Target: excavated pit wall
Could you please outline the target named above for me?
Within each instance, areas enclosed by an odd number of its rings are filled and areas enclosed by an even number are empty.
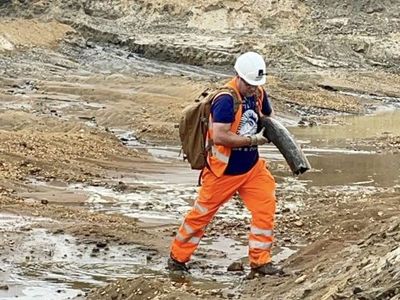
[[[290,70],[353,69],[397,71],[400,58],[400,15],[397,1],[387,1],[376,3],[372,1],[297,1],[293,0],[279,1],[241,1],[237,2],[225,1],[202,1],[198,2],[166,0],[142,1],[124,0],[100,1],[10,1],[2,1],[0,8],[0,15],[4,17],[36,17],[46,20],[54,19],[71,25],[87,39],[92,41],[116,44],[148,58],[200,65],[231,65],[237,55],[241,52],[253,49],[263,53],[268,59],[270,68]]]

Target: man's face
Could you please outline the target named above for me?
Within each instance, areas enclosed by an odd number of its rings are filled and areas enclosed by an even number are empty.
[[[246,81],[239,77],[238,79],[239,83],[238,86],[240,94],[245,97],[249,97],[253,96],[256,92],[257,88],[257,86],[254,86],[247,83]]]

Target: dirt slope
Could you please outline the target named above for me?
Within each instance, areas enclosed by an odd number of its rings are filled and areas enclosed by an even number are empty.
[[[33,16],[45,19],[56,19],[71,25],[85,34],[93,40],[114,43],[128,47],[132,51],[143,54],[147,57],[173,61],[188,62],[192,64],[227,64],[232,62],[236,54],[245,50],[255,49],[265,54],[273,68],[299,69],[330,68],[351,68],[397,70],[399,59],[399,30],[400,26],[398,4],[395,0],[376,3],[372,1],[302,1],[295,0],[273,1],[189,1],[160,0],[146,1],[127,0],[91,1],[76,0],[70,1],[35,1],[23,2],[12,0],[3,3],[0,7],[0,14],[7,16]]]

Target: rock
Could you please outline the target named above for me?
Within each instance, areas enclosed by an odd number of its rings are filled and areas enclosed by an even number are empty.
[[[244,267],[242,262],[234,262],[232,263],[228,266],[227,271],[244,271]]]
[[[295,282],[296,284],[300,284],[304,282],[306,280],[307,276],[305,275],[303,275],[301,276],[295,280]]]
[[[300,227],[304,226],[304,223],[301,221],[298,221],[294,222],[294,225],[298,227]]]
[[[99,248],[105,248],[107,246],[107,242],[105,241],[100,241],[96,243],[96,247]]]

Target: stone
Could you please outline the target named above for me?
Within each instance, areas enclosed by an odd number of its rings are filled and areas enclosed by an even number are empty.
[[[243,263],[241,262],[234,262],[230,264],[227,269],[229,271],[243,271],[244,269]]]
[[[294,222],[294,225],[298,227],[300,227],[304,226],[304,223],[301,221],[298,221]]]
[[[295,281],[296,284],[300,284],[304,282],[305,281],[307,277],[306,275],[301,275],[303,276],[298,277]]]

